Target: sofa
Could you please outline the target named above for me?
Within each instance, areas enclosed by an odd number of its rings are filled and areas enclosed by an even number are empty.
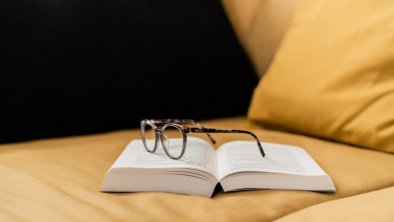
[[[394,155],[389,152],[372,148],[367,145],[356,145],[353,140],[341,141],[347,137],[336,137],[328,138],[324,135],[315,135],[308,132],[303,133],[301,129],[262,123],[251,109],[248,115],[210,119],[201,121],[205,127],[243,129],[253,131],[262,141],[295,145],[303,147],[332,178],[337,189],[335,193],[324,193],[304,191],[276,190],[259,190],[227,193],[219,192],[210,199],[202,197],[160,192],[120,193],[105,193],[99,192],[103,177],[130,140],[140,138],[139,128],[120,130],[97,134],[45,139],[0,145],[0,221],[274,221],[394,221]],[[223,0],[222,3],[241,43],[263,80],[266,72],[273,72],[270,67],[277,56],[276,51],[280,49],[295,12],[298,8],[299,0],[247,0],[243,1],[231,0]],[[218,145],[240,138],[238,136],[227,134],[215,134]],[[255,94],[253,100],[257,98]]]

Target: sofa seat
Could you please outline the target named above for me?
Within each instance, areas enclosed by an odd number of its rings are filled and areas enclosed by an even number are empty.
[[[138,129],[111,132],[102,134],[41,140],[11,144],[0,145],[0,221],[269,221],[277,219],[285,221],[302,220],[307,217],[314,221],[323,217],[341,218],[344,210],[356,213],[364,212],[372,218],[383,213],[386,219],[394,220],[394,213],[386,213],[390,203],[394,203],[394,155],[386,153],[284,132],[268,130],[252,124],[244,117],[231,118],[203,121],[205,127],[251,129],[262,141],[291,144],[303,147],[332,178],[337,188],[337,192],[332,194],[303,191],[275,190],[264,190],[224,193],[218,193],[212,199],[196,196],[157,192],[135,193],[103,193],[99,191],[102,180],[107,171],[131,139],[140,138]],[[234,134],[214,134],[219,144],[238,139],[248,139]],[[368,206],[367,202],[374,210],[366,212]],[[375,204],[383,203],[385,208]],[[362,212],[356,211],[361,208]]]

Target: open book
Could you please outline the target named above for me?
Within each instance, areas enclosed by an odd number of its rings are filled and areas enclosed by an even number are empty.
[[[179,160],[170,159],[164,152],[160,145],[155,153],[150,153],[145,150],[142,140],[132,140],[107,173],[102,184],[101,191],[108,192],[127,192],[158,191],[179,193],[212,197],[216,184],[220,183],[225,192],[254,189],[279,189],[306,190],[328,192],[335,192],[335,187],[331,179],[301,147],[270,143],[262,143],[266,156],[262,157],[255,141],[236,141],[223,144],[216,150],[205,140],[194,137],[189,137],[185,155]]]

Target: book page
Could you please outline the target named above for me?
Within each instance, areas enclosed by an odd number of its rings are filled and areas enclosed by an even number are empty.
[[[253,171],[275,173],[298,174],[310,174],[323,175],[325,174],[313,160],[302,148],[294,146],[280,144],[266,143],[261,143],[266,154],[263,158],[257,146],[256,142],[248,141],[236,141],[224,144],[217,150],[219,177],[220,179],[230,174],[241,172],[246,172]]]
[[[217,178],[216,155],[215,151],[209,143],[202,139],[190,136],[189,135],[185,152],[182,158],[177,160],[172,159],[167,156],[160,142],[158,144],[157,150],[153,153],[146,151],[142,142],[142,140],[134,140],[129,143],[126,148],[112,167],[113,168],[131,167],[132,168],[189,168],[202,170],[211,174]]]

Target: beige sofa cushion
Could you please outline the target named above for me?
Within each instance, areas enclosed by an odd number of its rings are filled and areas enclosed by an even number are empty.
[[[312,206],[289,215],[276,221],[279,222],[289,222],[300,221],[304,222],[313,221],[325,222],[338,221],[355,221],[359,222],[368,221],[394,221],[394,212],[393,208],[394,198],[394,187],[388,188],[346,198],[338,200],[330,201]]]
[[[393,186],[394,182],[394,155],[320,140],[303,136],[262,129],[247,122],[245,116],[204,122],[207,127],[251,129],[264,141],[292,144],[304,147],[310,154],[332,178],[337,188],[337,194],[328,194],[303,191],[267,190],[227,193],[219,193],[211,199],[195,196],[165,193],[99,193],[102,180],[106,172],[130,140],[139,137],[139,130],[130,130],[87,136],[42,140],[13,144],[0,145],[0,221],[168,221],[271,221],[309,206],[331,200],[359,194]],[[251,139],[247,136],[224,134],[214,134],[219,144],[236,139]]]
[[[246,50],[256,69],[258,75],[261,76],[265,73],[272,61],[276,51],[279,46],[292,18],[300,0],[221,0],[229,18],[242,44]]]
[[[255,91],[249,111],[250,118],[264,125],[360,146],[394,153],[394,40],[394,2],[390,0],[377,1],[373,0],[358,1],[322,0],[303,0],[269,70],[261,80]]]

